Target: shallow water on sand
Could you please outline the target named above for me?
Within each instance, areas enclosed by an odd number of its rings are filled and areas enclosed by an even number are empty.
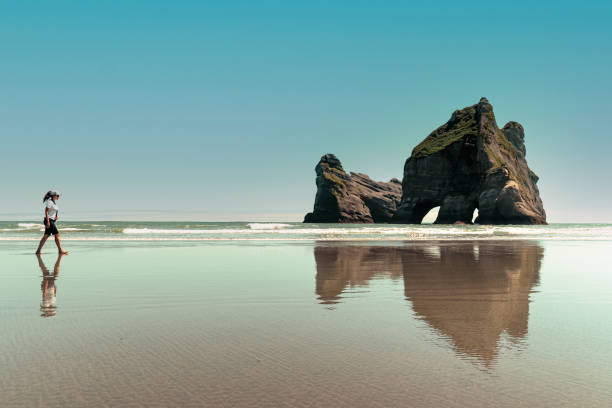
[[[608,259],[611,246],[609,241],[461,241],[381,242],[220,243],[202,242],[161,243],[149,242],[69,242],[70,254],[60,258],[54,253],[32,256],[32,242],[0,242],[0,332],[0,405],[10,407],[119,407],[261,407],[284,406],[309,407],[471,406],[608,407],[612,405],[612,299],[612,273]]]

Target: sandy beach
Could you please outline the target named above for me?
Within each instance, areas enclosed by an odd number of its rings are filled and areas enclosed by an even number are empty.
[[[612,118],[612,2],[242,1],[104,1],[2,2],[0,31],[2,39],[1,88],[0,315],[0,408],[612,408],[612,182],[612,140],[608,118]]]
[[[70,242],[71,253],[60,260],[52,250],[42,255],[43,268],[32,253],[31,241],[0,242],[0,259],[5,283],[0,286],[2,367],[0,377],[3,405],[13,407],[93,407],[116,406],[145,407],[260,407],[283,406],[387,407],[391,406],[448,407],[582,406],[607,407],[612,401],[608,318],[611,312],[612,279],[605,260],[610,242],[500,240],[407,242],[143,242]],[[54,299],[44,293],[51,278],[55,288]],[[56,310],[48,315],[49,302]]]

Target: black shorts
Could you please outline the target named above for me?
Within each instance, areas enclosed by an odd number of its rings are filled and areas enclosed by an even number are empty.
[[[47,235],[54,235],[59,234],[59,232],[55,224],[55,221],[51,219],[49,219],[49,226],[47,229],[46,220],[47,219],[43,219],[43,225],[45,226],[45,230],[44,234]]]

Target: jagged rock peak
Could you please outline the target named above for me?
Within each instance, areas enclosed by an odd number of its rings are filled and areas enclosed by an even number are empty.
[[[323,155],[315,168],[317,190],[313,211],[305,216],[304,222],[364,223],[381,222],[390,222],[395,213],[401,198],[401,183],[395,178],[388,182],[377,182],[371,179],[366,174],[354,173],[347,174],[344,170],[339,159],[332,154]]]
[[[524,142],[524,138],[525,138],[523,126],[519,122],[509,121],[502,129],[502,131],[506,137],[522,154],[524,157],[526,154],[526,150]]]
[[[321,157],[320,161],[319,161],[318,165],[327,164],[329,167],[338,169],[342,171],[344,171],[344,170],[340,161],[334,154],[328,153]]]

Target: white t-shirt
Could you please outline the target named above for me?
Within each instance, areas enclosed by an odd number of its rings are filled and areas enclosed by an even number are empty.
[[[49,219],[51,220],[55,219],[56,216],[58,212],[59,208],[55,202],[51,199],[46,200],[46,207],[44,207],[49,209]]]

